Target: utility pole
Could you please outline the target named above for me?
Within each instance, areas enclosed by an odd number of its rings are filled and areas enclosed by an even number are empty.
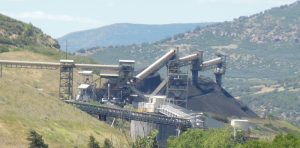
[[[108,100],[110,100],[109,96],[110,98],[110,83],[108,83],[108,91],[107,89],[108,93],[107,91],[108,95],[107,96]]]
[[[2,64],[0,64],[0,77],[2,77]]]
[[[67,51],[68,47],[68,41],[66,39],[65,49],[66,47],[66,60],[68,57],[67,58],[68,55],[68,49]]]

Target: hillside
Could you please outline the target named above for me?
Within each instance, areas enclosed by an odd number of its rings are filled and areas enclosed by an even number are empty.
[[[300,1],[295,3],[268,10],[248,17],[244,16],[231,21],[210,25],[204,28],[196,29],[194,31],[177,35],[171,38],[160,41],[152,44],[127,46],[116,48],[101,48],[88,50],[89,56],[98,61],[102,61],[106,63],[115,63],[118,57],[125,59],[135,59],[139,68],[143,67],[156,59],[170,48],[179,46],[184,55],[197,50],[204,50],[206,60],[218,51],[227,54],[228,69],[225,77],[224,88],[237,98],[243,101],[252,109],[263,116],[273,116],[291,121],[300,125],[300,81],[299,77],[300,61],[299,54],[300,40]]]
[[[125,146],[129,145],[126,140],[125,135],[116,129],[114,129],[81,111],[73,107],[62,102],[58,98],[59,71],[23,69],[18,69],[4,68],[3,72],[3,76],[0,80],[0,102],[1,106],[0,117],[0,147],[18,147],[22,146],[26,147],[27,142],[26,139],[29,129],[34,129],[41,133],[46,141],[52,147],[72,147],[76,146],[81,147],[86,146],[88,138],[91,134],[95,136],[97,140],[103,142],[105,137],[106,138],[112,139],[116,145]],[[8,59],[15,60],[16,58],[20,60],[51,61],[57,61],[45,56],[24,51],[18,52],[10,52],[0,54],[0,59]]]
[[[65,49],[66,39],[68,42],[68,49],[72,52],[76,51],[83,48],[85,49],[95,47],[115,46],[124,45],[147,43],[155,42],[165,38],[170,37],[176,34],[181,33],[195,29],[198,26],[203,27],[211,23],[201,23],[179,24],[153,25],[135,24],[120,23],[122,24],[115,24],[93,29],[81,31],[70,33],[58,39],[59,43],[63,49]]]
[[[116,147],[129,147],[127,136],[123,132],[113,128],[83,112],[71,106],[64,103],[58,99],[59,70],[17,69],[3,67],[3,75],[0,79],[0,102],[1,106],[0,111],[0,147],[28,147],[27,139],[29,130],[33,129],[42,135],[49,147],[86,147],[91,133],[101,144],[107,138],[113,140]],[[24,34],[24,30],[18,28],[29,25],[1,15],[0,23],[1,37],[0,49],[4,49],[0,53],[0,59],[13,60],[21,60],[42,61],[57,62],[59,58],[65,54],[54,47],[58,47],[57,41],[44,34],[38,29],[33,26],[31,27],[33,32],[32,36]],[[78,62],[87,62],[91,60],[84,58],[79,58],[75,56],[70,56]],[[15,35],[17,38],[10,38]],[[27,43],[22,38],[26,39]]]
[[[57,41],[49,36],[45,34],[38,28],[29,23],[29,24],[10,18],[1,14],[0,15],[0,44],[4,44],[18,46],[20,47],[28,45],[35,46],[44,46],[54,48],[59,48],[59,45]]]
[[[66,55],[64,51],[59,50],[60,47],[57,40],[54,39],[48,35],[43,33],[40,29],[30,24],[22,22],[4,15],[0,14],[0,53],[16,51],[28,51],[41,54],[53,58],[57,60],[65,58]],[[69,54],[68,59],[74,59],[78,62],[85,63],[94,63],[94,61],[89,58],[77,56],[74,56],[74,54]]]
[[[33,52],[38,53],[56,58],[58,59],[64,55],[65,54],[58,49],[60,47],[57,41],[49,36],[45,34],[38,28],[29,23],[25,23],[6,16],[1,14],[0,15],[0,53],[8,52],[13,51],[22,51],[24,50]]]
[[[259,137],[260,139],[269,140],[273,139],[276,135],[284,133],[299,134],[300,132],[300,128],[286,121],[280,120],[264,119],[250,118],[249,120],[251,123],[252,131],[251,131],[253,136],[255,137]]]

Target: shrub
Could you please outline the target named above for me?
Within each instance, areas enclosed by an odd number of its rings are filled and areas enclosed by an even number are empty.
[[[14,45],[15,43],[11,40],[7,38],[3,37],[0,36],[0,43],[3,44]]]
[[[0,53],[9,52],[9,49],[5,47],[1,46],[0,47]]]
[[[152,131],[149,135],[149,136],[142,138],[137,139],[135,143],[133,144],[132,148],[158,148],[158,144],[157,139],[158,132],[159,131],[156,130]]]
[[[111,140],[110,142],[110,140],[106,138],[104,141],[104,143],[103,147],[106,148],[113,148],[113,144]]]
[[[100,148],[99,144],[91,134],[89,138],[88,148]]]
[[[29,135],[30,136],[26,139],[30,142],[29,148],[48,148],[48,147],[47,143],[46,145],[41,135],[39,134],[34,130],[30,130]]]
[[[28,24],[24,24],[24,35],[27,36],[33,36],[34,32],[34,28],[32,24],[30,23]]]

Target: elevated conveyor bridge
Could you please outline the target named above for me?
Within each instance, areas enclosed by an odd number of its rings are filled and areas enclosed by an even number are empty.
[[[176,117],[168,117],[168,116],[151,113],[145,113],[137,112],[129,110],[113,108],[96,105],[92,105],[87,103],[80,102],[76,102],[71,100],[65,100],[66,103],[71,104],[84,111],[90,114],[100,115],[104,115],[106,116],[120,118],[129,120],[133,120],[146,122],[158,124],[171,125],[179,127],[184,129],[193,127],[191,122],[190,120]]]
[[[167,103],[161,105],[155,110],[160,113],[169,117],[174,117],[189,120],[192,125],[192,127],[197,128],[206,128],[205,122],[205,119],[202,113],[196,113],[188,110],[184,108],[173,104]]]

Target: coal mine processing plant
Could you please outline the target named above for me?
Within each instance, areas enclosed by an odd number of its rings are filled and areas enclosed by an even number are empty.
[[[61,60],[57,63],[43,62],[0,60],[1,72],[2,73],[3,68],[28,68],[37,69],[58,70],[60,75],[59,88],[59,96],[61,100],[105,121],[108,117],[121,118],[130,122],[130,135],[134,139],[148,135],[154,128],[159,130],[158,141],[163,144],[170,135],[178,135],[190,128],[196,128],[205,129],[224,124],[221,122],[208,117],[206,113],[214,113],[222,116],[253,117],[257,115],[247,107],[236,101],[227,91],[222,88],[222,80],[226,70],[226,56],[222,54],[216,54],[215,58],[204,61],[203,51],[199,51],[187,56],[179,56],[179,49],[171,49],[147,67],[141,70],[135,70],[135,60],[119,60],[119,65],[81,64],[76,63],[72,60]],[[215,77],[211,78],[200,75],[202,72],[211,70]],[[133,109],[125,109],[124,106],[129,106]]]

